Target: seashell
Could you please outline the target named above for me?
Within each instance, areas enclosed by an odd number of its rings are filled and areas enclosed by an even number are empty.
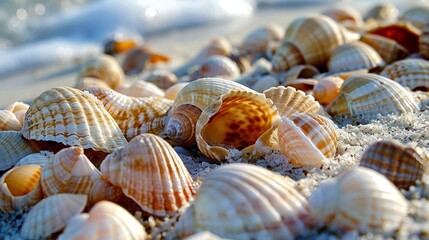
[[[210,173],[204,180],[192,204],[184,212],[173,230],[174,235],[180,239],[200,231],[209,231],[223,238],[232,239],[293,239],[300,235],[304,235],[312,228],[313,223],[309,213],[307,200],[294,188],[295,184],[293,180],[270,171],[258,166],[247,164],[234,163],[221,166]]]
[[[409,88],[412,90],[422,90],[429,91],[429,62],[425,60],[417,59],[404,59],[406,60],[397,61],[387,66],[379,75],[384,76],[397,82],[401,85]]]
[[[5,108],[4,110],[8,110],[14,113],[16,117],[23,126],[26,111],[27,111],[30,106],[28,104],[21,102],[15,102]]]
[[[78,78],[79,79],[87,77],[96,78],[105,81],[110,88],[114,88],[118,86],[123,84],[125,80],[125,76],[123,71],[116,59],[108,55],[103,54],[88,61],[84,66]]]
[[[75,85],[75,88],[82,90],[86,89],[84,88],[94,87],[105,88],[110,89],[110,86],[104,81],[97,78],[89,77],[84,77],[78,79]]]
[[[161,97],[161,99],[164,95],[164,91],[158,87],[154,84],[143,80],[140,80],[133,83],[128,86],[124,86],[122,89],[118,88],[114,89],[118,92],[131,97],[136,97],[140,98],[147,97]]]
[[[292,87],[298,90],[300,90],[306,93],[311,93],[314,87],[318,82],[318,80],[316,79],[307,79],[302,78],[293,80],[287,82],[286,86]]]
[[[25,139],[20,132],[16,131],[0,131],[0,170],[3,171],[7,170],[11,168],[22,158],[28,155],[40,151],[36,146]]]
[[[364,20],[367,21],[371,19],[382,22],[387,22],[394,21],[398,16],[398,14],[399,10],[391,3],[385,2],[387,3],[380,3],[374,6],[368,10],[364,17]]]
[[[311,17],[299,18],[292,22],[288,28],[287,28],[285,36],[281,45],[277,50],[272,60],[273,70],[276,72],[287,70],[294,66],[304,64],[308,64],[316,66],[316,67],[323,66],[330,57],[334,49],[338,46],[353,39],[357,39],[359,35],[353,34],[349,34],[345,29],[341,27],[333,20],[326,16],[321,15]]]
[[[96,151],[111,152],[118,147],[125,145],[127,141],[116,123],[112,117],[106,110],[100,101],[90,94],[70,87],[57,87],[46,91],[34,99],[32,104],[28,110],[22,132],[24,138],[41,141],[52,141],[61,143],[68,146],[80,146],[85,149],[91,148]]]
[[[11,169],[1,176],[0,181],[0,211],[7,213],[30,206],[34,205],[42,199],[43,199],[43,194],[41,186],[39,181],[41,176],[42,169],[40,166],[33,165],[29,165],[25,166],[19,166]]]
[[[120,206],[114,203],[106,201],[102,201],[93,206],[89,212],[90,213],[84,213],[74,216],[68,223],[63,233],[59,236],[58,240],[67,239],[103,239],[107,240],[109,239],[113,240],[118,238],[118,236],[124,239],[131,239],[135,240],[146,239],[146,233],[142,224],[132,215],[126,210]]]
[[[421,34],[419,38],[419,53],[423,58],[428,59],[429,59],[429,22],[423,29]]]
[[[15,167],[27,165],[35,165],[39,166],[43,168],[48,165],[51,159],[52,152],[46,151],[42,151],[38,153],[33,153],[26,156],[21,159],[16,163]]]
[[[103,45],[104,53],[110,55],[114,55],[126,52],[137,46],[142,43],[143,39],[139,36],[125,36],[122,34],[116,34],[112,36],[110,36],[104,41]]]
[[[408,50],[401,45],[395,41],[389,38],[374,34],[363,34],[360,39],[360,41],[365,43],[372,47],[382,58],[387,64],[391,63],[398,60],[402,59],[408,56],[409,54]]]
[[[349,7],[343,7],[336,7],[328,9],[322,12],[321,14],[327,16],[346,27],[353,29],[357,29],[363,25],[363,20],[362,16],[359,11],[353,8]]]
[[[23,223],[20,232],[22,238],[29,239],[49,238],[53,234],[62,230],[72,218],[80,213],[84,210],[87,200],[87,196],[79,194],[57,194],[44,199],[31,209]]]
[[[404,12],[399,16],[398,20],[404,22],[410,22],[416,27],[421,30],[423,30],[423,29],[428,22],[429,24],[429,7],[420,5],[419,6],[413,7]]]
[[[256,83],[252,86],[252,89],[256,91],[261,93],[266,90],[272,87],[277,87],[279,84],[278,80],[273,76],[271,75],[267,75],[259,78]]]
[[[277,42],[282,40],[284,36],[284,31],[283,27],[275,24],[271,24],[257,28],[244,37],[243,41],[238,48],[243,52],[249,54],[262,54],[266,52],[269,42]]]
[[[10,130],[14,131],[18,131],[21,130],[22,126],[22,125],[16,117],[16,115],[12,112],[8,110],[0,110],[0,131]]]
[[[170,87],[176,83],[177,82],[177,78],[175,74],[167,70],[163,70],[160,69],[153,71],[143,77],[143,79],[147,82],[155,84],[158,87],[162,89],[166,89]]]
[[[251,68],[252,63],[253,61],[250,57],[244,54],[233,52],[228,57],[229,59],[233,61],[238,68],[240,74],[248,72]],[[250,61],[252,60],[252,62]]]
[[[190,75],[191,80],[195,80],[200,78],[213,77],[219,77],[225,79],[231,80],[240,77],[240,71],[236,63],[229,58],[224,56],[214,55],[216,56],[211,56],[205,59]]]
[[[149,64],[155,64],[159,62],[169,62],[170,58],[167,56],[156,51],[150,46],[146,44],[141,45],[136,47],[130,50],[126,55],[122,64],[122,68],[126,75],[131,75],[140,73],[146,69]]]
[[[278,127],[278,140],[281,153],[289,158],[291,163],[295,165],[302,166],[321,167],[326,160],[326,158],[330,158],[334,156],[336,152],[337,140],[336,131],[336,125],[328,118],[319,115],[306,113],[304,114],[297,114],[290,117],[282,117],[281,121]]]
[[[382,174],[399,188],[408,188],[413,185],[414,185],[417,180],[421,179],[429,167],[429,155],[422,149],[418,147],[407,146],[395,141],[379,141],[369,146],[363,154],[360,162],[360,166],[367,167],[372,169]]]
[[[168,137],[180,146],[190,146],[195,144],[195,129],[196,123],[202,111],[213,102],[219,98],[223,94],[227,93],[232,90],[239,90],[252,91],[252,90],[238,83],[220,78],[203,78],[190,83],[181,90],[177,96],[170,111],[170,117],[167,125],[164,131]]]
[[[279,73],[279,78],[284,80],[283,81],[281,85],[286,86],[291,82],[297,79],[306,79],[311,78],[318,74],[319,74],[319,70],[313,66],[311,65],[297,65],[299,66],[295,66],[290,69],[285,73]]]
[[[397,42],[408,50],[410,54],[418,52],[419,40],[419,36],[421,35],[421,31],[410,23],[406,23],[396,22],[396,23],[379,26],[368,31],[368,33],[373,34],[380,35],[391,39]]]
[[[379,75],[371,74],[356,74],[347,79],[342,85],[339,96],[328,105],[326,109],[331,116],[336,115],[349,115],[353,117],[360,115],[371,117],[380,114],[384,115],[393,113],[398,114],[417,111],[419,108],[415,100],[410,93],[399,84],[394,81]]]
[[[179,92],[187,85],[188,85],[188,82],[180,82],[182,83],[177,83],[173,85],[167,89],[165,91],[164,98],[172,100],[175,100]]]
[[[374,233],[391,233],[398,228],[407,215],[407,203],[404,197],[401,193],[386,177],[371,169],[363,167],[358,167],[344,173],[335,179],[324,182],[317,189],[312,192],[309,202],[311,213],[315,220],[322,222],[334,229],[340,229],[348,231],[354,229],[364,233],[370,231]]]
[[[332,77],[327,77],[319,79],[316,85],[314,86],[313,91],[313,96],[319,103],[323,105],[327,105],[331,102],[340,94],[340,90],[343,83],[343,79],[339,77],[331,76]]]
[[[172,101],[170,100],[158,97],[153,97],[139,98],[129,97],[109,89],[95,88],[91,88],[86,90],[88,91],[99,99],[116,122],[127,139],[131,139],[136,136],[142,133],[151,133],[158,134],[162,132],[165,126],[168,112],[172,105]]]
[[[249,71],[243,74],[238,78],[234,80],[236,82],[246,86],[247,87],[251,87],[257,82],[259,78],[266,75],[271,74],[271,63],[262,57],[261,59],[259,59],[254,63]]]
[[[384,66],[385,63],[379,54],[375,50],[365,43],[357,41],[341,44],[334,50],[330,59],[328,63],[328,67],[330,72],[338,72],[351,71],[361,69],[372,69],[378,67]]]
[[[128,145],[107,156],[101,165],[101,171],[109,180],[114,185],[122,188],[125,195],[133,199],[142,209],[150,214],[160,217],[175,213],[181,207],[187,204],[192,198],[195,193],[193,186],[193,181],[181,159],[170,145],[164,139],[152,134],[142,134],[132,139]]]

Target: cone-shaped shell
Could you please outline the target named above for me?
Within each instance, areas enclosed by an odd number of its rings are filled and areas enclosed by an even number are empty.
[[[14,113],[8,110],[0,110],[0,131],[10,130],[14,131],[18,131],[20,130],[22,126],[21,124]]]
[[[331,76],[332,77],[327,77],[320,79],[313,89],[313,96],[319,103],[323,105],[327,105],[339,95],[341,87],[343,83],[343,79],[339,77]]]
[[[86,149],[90,148],[97,151],[111,152],[116,148],[126,144],[126,140],[114,119],[106,110],[100,101],[90,94],[70,87],[58,87],[46,91],[34,99],[32,104],[27,112],[24,125],[22,131],[23,136],[28,139],[59,142],[65,145],[72,146],[80,146]]]
[[[399,84],[394,81],[379,75],[371,74],[358,74],[352,76],[345,81],[342,86],[340,91],[340,95],[327,106],[327,112],[331,115],[346,115],[355,116],[362,115],[367,117],[371,117],[380,114],[385,114],[394,113],[398,114],[416,111],[419,109],[417,103],[409,92]]]
[[[133,139],[126,147],[122,148],[107,156],[101,165],[101,170],[104,176],[108,178],[111,183],[122,188],[124,194],[133,199],[142,209],[150,214],[161,217],[174,213],[182,206],[186,205],[192,198],[195,193],[193,186],[193,181],[189,173],[180,158],[171,146],[164,139],[152,134],[141,134]]]
[[[337,178],[321,184],[317,189],[313,191],[309,201],[311,213],[316,220],[329,226],[333,229],[351,230],[355,229],[361,232],[390,233],[397,229],[407,214],[407,202],[399,190],[389,180],[379,173],[368,168],[362,167],[357,167],[341,175]]]
[[[397,61],[387,66],[380,74],[381,75],[393,80],[397,82],[401,85],[409,88],[412,90],[422,90],[429,91],[429,62],[425,60],[419,59],[404,59],[406,60]]]
[[[172,105],[172,101],[170,100],[159,97],[151,97],[141,98],[129,97],[110,89],[94,88],[86,89],[98,98],[104,105],[106,109],[114,119],[125,136],[129,140],[142,133],[149,133],[158,134],[164,130],[168,111]]]
[[[70,220],[63,233],[59,236],[58,240],[75,239],[96,239],[113,240],[118,239],[119,235],[122,239],[137,240],[146,239],[146,233],[142,224],[132,215],[126,210],[120,206],[114,203],[106,201],[101,201],[91,208],[90,212],[77,215]]]
[[[121,67],[114,57],[104,54],[103,54],[93,59],[89,60],[84,66],[79,77],[80,78],[88,77],[95,78],[105,81],[110,88],[114,88],[118,86],[123,84],[125,80],[125,75]]]
[[[40,166],[32,165],[25,166],[21,166],[13,168],[1,176],[0,181],[0,210],[3,212],[11,212],[15,210],[22,209],[34,205],[42,199],[43,199],[43,194],[42,189],[40,184],[40,180],[42,169]]]
[[[368,167],[382,174],[395,184],[399,188],[407,188],[415,184],[416,181],[422,178],[423,174],[429,169],[429,155],[422,149],[417,147],[407,146],[395,141],[388,141],[386,140],[377,142],[369,146],[364,153],[360,161],[360,166]]]
[[[381,57],[387,64],[391,63],[397,60],[402,59],[408,56],[409,54],[408,50],[401,45],[395,41],[389,38],[374,34],[365,34],[361,36],[360,41],[365,43],[372,47]]]
[[[168,56],[159,53],[150,46],[146,44],[141,45],[136,47],[130,50],[126,55],[122,65],[122,68],[126,75],[137,74],[145,70],[149,66],[158,62],[167,62],[170,60]]]
[[[16,131],[0,131],[0,170],[2,171],[7,170],[13,167],[19,160],[28,155],[32,153],[38,152],[37,147],[32,144],[24,138],[20,132]]]
[[[199,119],[196,125],[196,139],[198,147],[203,154],[210,159],[216,162],[223,162],[228,155],[228,148],[236,149],[240,150],[254,144],[259,137],[274,124],[280,120],[279,114],[275,106],[270,99],[263,94],[246,91],[232,91],[223,95],[209,106],[203,110]]]
[[[238,78],[240,75],[240,71],[236,63],[229,58],[224,56],[215,55],[210,57],[206,59],[190,74],[191,80],[195,80],[200,78],[215,77],[219,77],[225,79],[232,80]]]
[[[209,231],[224,238],[233,239],[292,239],[301,234],[305,234],[312,224],[308,209],[307,201],[294,187],[293,180],[260,167],[248,164],[228,164],[217,168],[205,178],[193,203],[182,215],[173,232],[180,238],[205,230]]]
[[[379,26],[368,31],[368,33],[379,35],[389,38],[397,42],[404,47],[410,52],[408,53],[414,53],[418,52],[419,41],[419,37],[421,34],[421,30],[420,30],[411,24],[407,22],[406,23],[400,22],[396,22],[396,23]]]
[[[404,12],[399,16],[398,20],[401,21],[406,22],[410,22],[416,27],[421,30],[422,30],[427,23],[429,23],[429,7],[420,5],[419,6],[413,7]]]
[[[42,200],[29,212],[21,228],[20,232],[22,237],[28,239],[48,238],[53,234],[63,229],[72,217],[82,212],[85,207],[87,200],[87,196],[78,194],[58,194]]]

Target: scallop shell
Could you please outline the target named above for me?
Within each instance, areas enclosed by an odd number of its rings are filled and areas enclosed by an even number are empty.
[[[53,233],[60,232],[74,216],[82,212],[85,207],[87,200],[87,196],[78,194],[58,194],[44,199],[33,208],[30,211],[25,219],[20,231],[21,237],[29,239],[49,238]]]
[[[317,189],[313,191],[309,201],[310,208],[312,216],[318,221],[322,222],[334,229],[351,230],[355,229],[361,232],[386,233],[392,233],[404,221],[407,214],[407,202],[401,193],[386,177],[371,169],[363,167],[357,167],[345,173],[334,179],[321,184]]]
[[[384,66],[385,63],[379,54],[371,47],[365,43],[357,41],[341,44],[334,50],[330,59],[328,63],[328,67],[330,72],[340,72],[356,70],[361,69],[372,69],[378,67]]]
[[[343,83],[343,79],[339,77],[331,76],[332,77],[327,77],[319,79],[319,80],[313,89],[313,96],[319,103],[323,105],[327,105],[331,102],[340,94],[340,90]]]
[[[116,59],[108,55],[103,54],[88,61],[84,66],[80,74],[78,79],[87,77],[96,78],[105,81],[110,88],[114,88],[118,86],[123,84],[125,80],[125,76],[123,71]]]
[[[20,132],[16,131],[0,131],[0,170],[2,171],[7,170],[13,167],[19,160],[28,155],[39,151],[36,146],[25,139]]]
[[[225,79],[232,80],[240,76],[240,71],[236,63],[229,58],[224,56],[215,55],[207,58],[199,65],[196,68],[190,75],[191,80],[195,80],[201,78],[213,77],[217,77]]]
[[[281,41],[284,36],[284,28],[278,25],[273,24],[271,25],[263,26],[255,29],[247,35],[244,38],[242,42],[238,48],[244,53],[253,54],[261,54],[265,53],[268,45],[271,42]]]
[[[8,110],[0,110],[0,131],[10,130],[14,131],[18,131],[21,130],[22,126],[22,125],[16,117],[16,115],[12,112]]]
[[[365,22],[366,21],[370,19],[377,20],[375,21],[385,22],[394,21],[398,16],[398,14],[399,10],[391,3],[380,3],[376,5],[375,5],[371,8],[369,10],[364,17]]]
[[[274,124],[279,121],[280,117],[275,106],[269,98],[262,94],[251,91],[230,91],[229,93],[221,95],[219,99],[214,102],[203,110],[196,124],[196,139],[198,147],[203,154],[211,160],[219,163],[224,162],[229,153],[228,149],[231,148],[240,150],[254,144],[260,135],[270,128]]]
[[[404,58],[408,56],[409,54],[408,50],[401,45],[395,41],[389,38],[374,34],[365,34],[361,36],[360,41],[364,42],[373,48],[382,58],[387,64],[391,63]]]
[[[123,62],[122,67],[126,75],[131,75],[140,73],[146,69],[148,65],[153,64],[160,62],[169,62],[170,58],[167,56],[156,51],[150,46],[146,44],[142,44],[130,50],[126,55]]]
[[[106,109],[116,122],[128,140],[142,133],[149,133],[158,134],[162,132],[165,126],[168,112],[172,105],[172,101],[170,100],[158,97],[153,97],[139,98],[129,97],[109,89],[91,88],[86,90],[96,96],[104,105]]]
[[[417,59],[406,59],[399,61],[395,62],[387,66],[380,74],[381,75],[393,80],[397,82],[401,85],[409,88],[412,90],[422,90],[429,91],[429,62],[425,60]]]
[[[188,85],[188,82],[180,82],[182,83],[177,83],[173,85],[167,89],[166,90],[164,96],[164,98],[172,100],[175,100],[180,91],[187,85]]]
[[[281,153],[290,158],[290,162],[295,165],[302,166],[321,167],[326,160],[326,158],[330,158],[334,156],[336,152],[337,144],[336,126],[329,118],[314,114],[297,114],[289,118],[283,117],[278,127],[278,140]]]
[[[404,22],[410,22],[416,27],[421,30],[423,30],[424,26],[428,23],[429,23],[429,7],[420,5],[419,6],[413,7],[404,12],[399,16],[398,20]]]
[[[1,176],[0,181],[0,210],[6,213],[34,205],[42,199],[43,199],[43,194],[42,189],[40,184],[40,180],[42,169],[40,166],[32,165],[25,166],[20,166],[13,168]]]
[[[326,109],[330,115],[346,115],[355,116],[362,115],[368,117],[372,117],[378,114],[382,114],[383,115],[393,113],[398,114],[417,111],[419,108],[415,100],[410,93],[399,84],[394,81],[379,75],[371,74],[357,74],[347,79],[343,84],[340,90],[340,95],[329,104]]]
[[[82,90],[86,89],[84,88],[94,87],[105,88],[110,89],[111,87],[104,81],[97,78],[89,77],[84,77],[78,79],[75,85],[75,88]]]
[[[14,102],[5,108],[4,110],[8,110],[13,112],[21,124],[22,125],[23,125],[26,111],[27,111],[30,106],[28,104],[21,102]]]
[[[143,80],[138,80],[140,81],[136,81],[128,86],[124,86],[122,89],[116,88],[115,90],[125,95],[132,97],[136,97],[140,98],[145,97],[163,97],[165,92],[154,84]]]
[[[173,104],[167,126],[166,126],[165,131],[166,135],[176,143],[181,146],[190,146],[195,144],[195,129],[196,123],[202,111],[223,94],[227,93],[231,90],[241,90],[252,91],[252,90],[238,83],[220,78],[204,78],[192,82],[185,86],[179,93]]]
[[[153,71],[144,76],[143,75],[143,80],[154,84],[158,87],[162,89],[166,89],[170,87],[176,83],[177,82],[177,78],[175,74],[167,70],[158,69],[158,70]]]
[[[423,58],[428,59],[429,59],[429,22],[423,29],[421,34],[419,38],[419,53]]]
[[[292,239],[300,235],[305,235],[312,226],[312,220],[309,215],[307,200],[294,188],[294,181],[265,169],[254,165],[233,163],[221,166],[207,176],[201,186],[191,206],[185,210],[175,227],[173,231],[177,237],[182,238],[201,231],[209,231],[223,238],[234,239]]]
[[[30,165],[37,165],[43,168],[48,165],[49,165],[51,158],[52,152],[46,151],[42,151],[38,153],[33,153],[26,156],[21,159],[16,163],[15,167],[19,166]]]
[[[90,148],[96,151],[111,152],[118,147],[125,145],[127,142],[118,126],[112,117],[106,110],[100,101],[92,95],[70,87],[58,87],[46,91],[34,99],[32,104],[27,113],[22,131],[23,136],[28,139],[44,141],[55,141],[70,146],[80,146],[86,149]]]
[[[67,239],[96,239],[113,240],[118,239],[119,235],[123,239],[131,239],[135,240],[146,239],[146,233],[144,228],[141,223],[137,221],[137,219],[126,210],[120,206],[114,203],[106,201],[102,201],[93,206],[89,212],[77,215],[70,220],[63,233],[59,236],[58,240]]]
[[[372,29],[367,32],[373,34],[380,35],[391,39],[397,42],[408,50],[410,54],[418,52],[419,41],[419,37],[421,34],[421,30],[409,23],[396,22],[396,23],[379,26]]]
[[[421,179],[429,167],[429,155],[422,149],[417,147],[407,146],[395,141],[388,141],[386,140],[377,142],[369,146],[363,154],[360,162],[360,166],[368,167],[382,174],[395,184],[399,188],[408,188],[412,185],[414,185],[417,180]]]
[[[101,165],[101,171],[109,180],[113,185],[121,187],[125,195],[133,199],[142,209],[150,214],[160,217],[172,214],[190,201],[195,193],[193,186],[193,181],[181,159],[170,145],[164,139],[152,134],[141,134],[130,141],[128,145],[107,156]]]

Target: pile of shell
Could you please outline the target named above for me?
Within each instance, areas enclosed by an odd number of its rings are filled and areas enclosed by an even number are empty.
[[[338,145],[337,126],[331,118],[338,116],[375,118],[379,115],[419,112],[419,105],[409,90],[429,90],[429,62],[422,58],[429,57],[429,8],[416,7],[397,17],[393,5],[380,5],[371,10],[366,18],[351,9],[334,9],[315,16],[296,19],[284,30],[275,25],[255,29],[235,48],[224,38],[214,39],[189,61],[173,71],[156,69],[157,63],[170,61],[168,57],[143,44],[134,44],[124,41],[110,41],[105,52],[124,56],[122,67],[113,56],[102,55],[88,62],[81,71],[75,87],[58,87],[43,92],[29,105],[16,102],[0,112],[0,170],[4,172],[0,180],[0,210],[5,213],[32,207],[21,228],[22,238],[46,238],[62,231],[60,239],[80,238],[84,239],[126,237],[132,239],[159,237],[153,232],[147,234],[142,224],[129,213],[144,212],[144,219],[179,216],[178,222],[162,236],[183,238],[202,231],[209,231],[222,237],[236,239],[288,239],[311,234],[327,227],[333,231],[357,230],[361,233],[371,232],[392,235],[403,222],[407,214],[407,203],[399,188],[408,189],[422,179],[428,171],[429,159],[427,150],[393,141],[381,141],[369,146],[360,161],[360,165],[322,184],[306,199],[294,180],[251,164],[273,151],[281,154],[297,167],[329,169],[329,159],[335,157]],[[212,172],[199,184],[193,180],[173,145],[197,151],[209,162],[223,165]],[[239,151],[248,164],[225,164],[233,151]]]

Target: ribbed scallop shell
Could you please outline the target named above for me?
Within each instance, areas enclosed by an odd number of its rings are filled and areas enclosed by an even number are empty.
[[[122,85],[114,90],[118,92],[131,97],[163,97],[165,92],[154,84],[143,80],[139,80],[127,85]]]
[[[330,72],[340,72],[356,70],[361,69],[371,69],[385,65],[385,63],[379,54],[371,47],[365,43],[357,41],[353,41],[355,42],[346,43],[339,46],[332,52],[332,55],[328,63],[328,67]]]
[[[392,233],[404,221],[407,214],[407,202],[402,194],[387,178],[375,171],[364,167],[358,167],[344,173],[335,179],[322,183],[317,189],[313,191],[309,201],[311,213],[314,218],[322,223],[329,226],[333,229],[351,230],[355,229],[361,232],[388,233]]]
[[[182,238],[201,231],[209,231],[223,238],[234,239],[292,239],[300,235],[305,235],[311,227],[312,223],[309,213],[307,200],[294,188],[293,180],[260,167],[248,164],[227,164],[216,169],[205,178],[192,205],[185,210],[173,231],[177,237]]]
[[[340,91],[340,95],[327,106],[326,110],[331,115],[346,115],[355,116],[362,115],[370,117],[380,114],[384,115],[387,114],[394,113],[398,114],[417,111],[419,108],[411,93],[394,81],[379,75],[371,74],[358,74],[352,76],[345,81],[342,86]]]
[[[385,3],[380,3],[376,5],[369,9],[364,18],[365,20],[366,21],[370,19],[371,19],[382,22],[387,22],[395,20],[398,16],[398,9],[391,3],[387,2]]]
[[[143,79],[147,82],[153,83],[154,84],[158,87],[162,89],[166,89],[170,87],[176,83],[177,82],[177,78],[175,74],[170,71],[161,69],[159,69],[151,72],[144,76],[143,75]]]
[[[288,117],[283,117],[278,127],[278,140],[281,153],[290,158],[290,162],[295,165],[304,166],[321,167],[326,159],[334,156],[336,152],[337,142],[336,128],[334,123],[328,118],[314,114],[299,114]]]
[[[21,130],[22,126],[21,124],[14,113],[8,110],[0,110],[0,131],[10,130],[14,131],[18,131]]]
[[[327,105],[339,95],[341,87],[343,83],[343,79],[339,77],[332,76],[330,77],[325,77],[320,79],[314,87],[313,90],[313,96],[319,103],[323,105]]]
[[[422,57],[426,59],[429,59],[429,23],[425,25],[419,38],[419,52]]]
[[[404,47],[410,52],[408,53],[414,53],[418,52],[419,41],[419,37],[421,34],[421,30],[420,30],[411,24],[407,22],[406,23],[400,22],[389,24],[375,27],[367,32],[373,34],[380,35],[391,39],[397,42]]]
[[[7,172],[3,174],[0,180],[0,210],[3,212],[12,212],[12,211],[35,205],[38,202],[43,198],[43,194],[42,189],[40,184],[40,180],[42,169],[40,166],[32,165],[25,166],[20,166],[13,168]]]
[[[19,160],[28,155],[40,151],[37,147],[24,138],[20,132],[16,131],[0,131],[0,170],[2,171],[7,170],[13,167]]]
[[[137,219],[126,210],[120,206],[114,203],[106,201],[102,201],[93,206],[89,212],[77,215],[70,220],[63,233],[59,236],[58,240],[75,239],[96,239],[113,240],[118,239],[119,235],[123,239],[137,240],[146,239],[146,233],[144,228],[141,223],[137,221]]]
[[[251,91],[232,91],[223,95],[202,111],[201,115],[196,124],[196,139],[198,147],[203,154],[210,159],[218,163],[223,162],[229,153],[228,149],[243,149],[254,144],[259,137],[274,124],[279,121],[280,117],[276,108],[272,101],[263,94],[258,93]]]
[[[101,165],[101,171],[109,180],[113,184],[122,188],[124,194],[133,199],[142,209],[150,214],[161,217],[168,215],[173,213],[186,204],[192,199],[195,192],[193,188],[193,181],[181,159],[170,145],[164,139],[152,134],[141,134],[130,141],[128,145],[107,156]]]
[[[403,13],[399,16],[398,20],[404,22],[410,22],[416,27],[421,30],[422,30],[427,23],[429,23],[429,7],[421,5],[410,8]]]
[[[22,237],[26,239],[31,239],[48,238],[54,233],[58,232],[63,229],[72,218],[82,212],[85,207],[87,200],[87,196],[78,194],[58,194],[44,199],[40,202],[28,213],[20,231]]]
[[[100,79],[91,77],[84,77],[78,79],[75,85],[75,88],[82,90],[86,89],[84,88],[94,87],[105,88],[110,89],[111,87],[104,81]]]
[[[22,125],[23,125],[26,111],[27,111],[30,106],[28,104],[21,102],[15,102],[5,107],[4,111],[5,110],[8,110],[13,112],[21,124]]]
[[[151,97],[141,98],[129,97],[109,89],[94,88],[86,89],[98,98],[104,105],[106,109],[114,119],[125,136],[129,140],[142,133],[150,133],[157,134],[161,133],[164,129],[168,112],[172,105],[172,101],[161,97]]]
[[[387,64],[391,63],[400,59],[406,58],[409,54],[408,50],[401,45],[395,41],[389,38],[374,34],[365,34],[361,36],[360,41],[365,43],[372,47],[382,58]]]
[[[117,124],[112,117],[106,110],[100,101],[92,95],[70,87],[58,87],[46,91],[34,99],[32,105],[28,110],[22,132],[23,136],[28,139],[59,142],[65,145],[72,146],[80,146],[86,149],[90,148],[97,151],[110,152],[117,148],[126,144],[126,140]]]
[[[103,54],[98,56],[93,59],[89,60],[84,66],[78,78],[90,77],[99,79],[105,81],[110,88],[114,88],[118,86],[123,84],[125,80],[125,76],[123,71],[116,59],[108,55]]]
[[[412,90],[422,90],[429,91],[429,62],[425,60],[417,59],[404,59],[406,60],[397,61],[387,66],[380,74],[381,75],[393,80],[397,82],[401,85],[409,88]]]
[[[271,42],[281,41],[284,35],[284,31],[283,27],[276,25],[272,24],[270,25],[264,26],[257,28],[244,37],[242,42],[239,47],[240,50],[245,53],[256,54],[261,53],[265,53],[267,49],[268,44]]]
[[[229,58],[224,56],[215,55],[207,58],[193,71],[190,75],[191,80],[195,80],[201,78],[213,77],[217,77],[225,79],[232,80],[240,76],[240,71],[236,63]]]
[[[422,149],[417,147],[407,146],[395,141],[388,141],[386,140],[377,142],[369,146],[363,154],[360,162],[360,166],[368,167],[382,174],[395,184],[399,188],[407,188],[415,184],[416,181],[422,178],[423,174],[429,169],[429,155]]]

